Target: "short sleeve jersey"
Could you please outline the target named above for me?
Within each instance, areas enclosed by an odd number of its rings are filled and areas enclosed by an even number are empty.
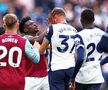
[[[25,45],[26,39],[23,39],[20,35],[16,34],[11,35],[5,34],[4,34],[0,36],[0,89],[3,90],[22,90],[24,89],[25,79],[24,81],[25,73],[25,63],[26,59],[25,52]]]
[[[37,64],[31,61],[32,60],[27,60],[26,62],[26,66],[25,68],[26,72],[25,70],[26,76],[27,77],[44,77],[48,75],[47,68],[47,64],[46,60],[47,62],[45,55],[40,55],[40,60],[38,64],[37,62]]]
[[[25,69],[26,77],[44,77],[48,75],[47,68],[47,61],[45,55],[43,54],[44,55],[40,55],[40,60],[38,64],[37,62],[37,64],[31,61],[32,60],[27,60],[26,62]],[[29,39],[27,38],[32,36],[28,35],[25,35],[24,38]]]
[[[94,29],[85,29],[80,32],[77,34],[76,34],[75,38],[75,42],[76,48],[83,47],[85,51],[85,57],[82,65],[77,75],[75,80],[80,83],[86,84],[101,83],[104,81],[102,75],[100,66],[100,62],[99,59],[101,55],[97,50],[96,48],[98,43],[99,42],[101,38],[104,33],[103,31],[97,28],[92,28]]]
[[[74,56],[73,52],[74,54],[74,36],[76,33],[77,32],[75,28],[70,25],[66,23],[59,23],[61,24],[56,24],[52,25],[48,28],[46,36],[46,40],[50,43],[50,57],[49,66],[49,70],[55,71],[56,70],[65,69],[69,69],[67,68],[74,67],[75,65]]]

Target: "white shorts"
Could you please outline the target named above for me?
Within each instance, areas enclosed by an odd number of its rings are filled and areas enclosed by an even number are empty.
[[[44,77],[25,77],[25,90],[49,90],[49,87],[48,76]]]

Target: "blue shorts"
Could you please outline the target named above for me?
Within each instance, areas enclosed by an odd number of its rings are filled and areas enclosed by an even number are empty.
[[[100,88],[101,84],[84,84],[76,83],[76,90],[100,90]]]
[[[48,72],[49,82],[50,90],[69,90],[69,82],[74,70],[74,67],[72,67],[72,68],[60,70],[54,71],[50,71]]]

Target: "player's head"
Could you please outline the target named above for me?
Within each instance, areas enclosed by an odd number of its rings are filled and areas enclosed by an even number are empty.
[[[52,24],[54,24],[52,16],[49,14],[46,20],[46,25],[49,26]]]
[[[66,15],[64,9],[60,8],[55,8],[50,12],[50,16],[53,24],[59,23],[59,22],[67,20],[66,19]]]
[[[84,25],[93,24],[94,20],[95,20],[94,16],[94,12],[90,9],[86,9],[82,11],[81,16],[81,22],[84,27]]]
[[[27,32],[31,33],[29,32],[35,32],[37,29],[37,27],[35,23],[34,24],[34,20],[33,22],[29,16],[26,17],[24,17],[20,22],[20,24],[19,29],[21,33],[29,33]]]
[[[19,21],[16,15],[11,13],[10,14],[6,14],[3,18],[3,25],[4,29],[6,29],[11,30],[15,28],[16,29],[20,28],[19,27]]]

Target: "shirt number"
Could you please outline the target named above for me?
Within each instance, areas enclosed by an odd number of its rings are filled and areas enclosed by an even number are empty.
[[[88,52],[86,62],[90,61],[94,61],[94,57],[90,57],[91,54],[92,56],[93,51],[94,53],[95,47],[96,47],[94,43],[90,43],[87,47],[87,49],[91,49],[90,48],[92,49]]]
[[[74,42],[73,38],[74,40],[74,36],[64,35],[59,35],[59,38],[64,40],[61,41],[61,45],[59,46],[63,45],[65,47],[57,47],[57,50],[62,53],[64,53],[68,50],[70,46],[68,42],[66,42],[70,39],[72,39],[73,40],[73,44]],[[71,47],[72,47],[70,51],[71,54],[74,48],[74,46],[71,41]]]
[[[22,50],[18,47],[12,47],[8,52],[7,49],[5,46],[0,46],[0,51],[2,51],[2,53],[0,55],[0,60],[1,60],[5,57],[6,57],[7,54],[8,56],[8,62],[10,66],[15,67],[19,67],[19,66],[21,62],[22,54]],[[17,52],[17,56],[18,54],[17,58],[17,62],[15,62],[17,63],[13,62],[14,52]],[[0,66],[7,66],[7,62],[0,62]]]

